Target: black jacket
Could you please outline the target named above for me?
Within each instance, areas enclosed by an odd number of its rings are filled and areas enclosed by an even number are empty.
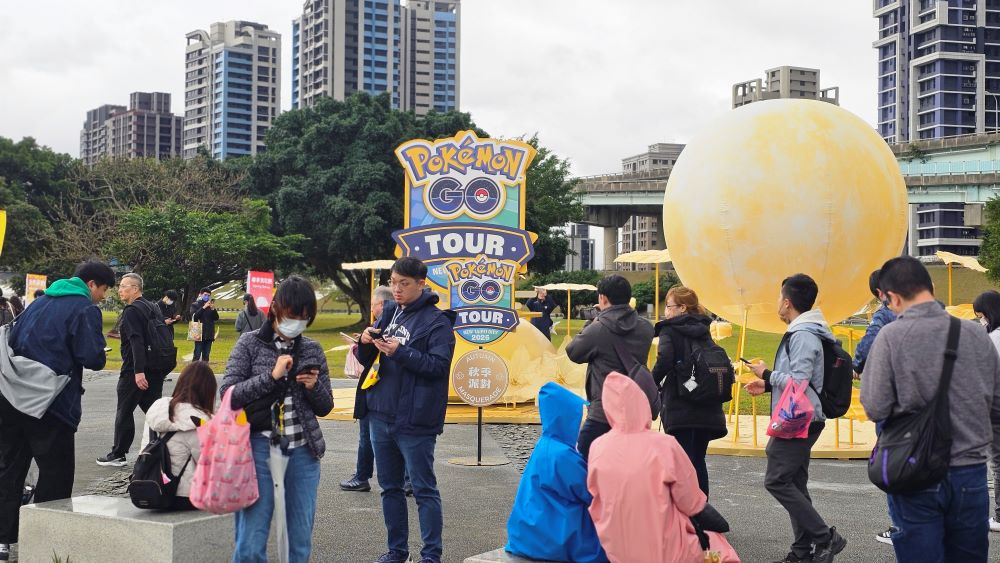
[[[214,341],[215,337],[215,324],[220,318],[217,310],[213,309],[204,309],[204,303],[197,301],[191,305],[191,314],[194,321],[203,322],[202,342],[207,342]]]
[[[661,418],[666,432],[672,434],[681,429],[700,429],[710,431],[712,439],[720,438],[728,434],[722,405],[710,405],[693,403],[679,397],[677,380],[674,367],[683,361],[691,349],[692,342],[711,341],[710,327],[711,319],[705,316],[694,314],[686,314],[658,322],[655,329],[659,339],[657,359],[652,371],[654,379],[661,388],[663,407]]]
[[[384,334],[396,337],[401,343],[395,354],[379,359],[379,382],[365,392],[367,414],[389,424],[393,433],[408,435],[436,435],[442,433],[448,397],[451,364],[455,346],[453,327],[456,315],[453,311],[442,311],[436,307],[439,297],[427,289],[415,302],[402,309],[394,302],[386,302],[382,315],[376,325]],[[370,368],[378,355],[378,351],[373,344],[359,344],[356,356],[363,366]]]
[[[551,313],[557,305],[551,296],[546,295],[545,299],[541,300],[536,297],[528,300],[525,306],[529,311],[542,313],[541,317],[532,318],[530,322],[546,336],[550,335],[550,330],[553,325],[551,317]]]
[[[121,314],[122,320],[120,327],[122,364],[120,376],[129,376],[139,373],[146,373],[146,365],[147,327],[150,312],[159,313],[159,309],[156,304],[141,297],[134,302],[126,306]],[[164,376],[167,374],[155,374]]]
[[[177,310],[176,303],[172,303],[168,306],[164,301],[161,300],[156,303],[166,324],[170,331],[171,335],[174,335],[174,318],[177,314]]]

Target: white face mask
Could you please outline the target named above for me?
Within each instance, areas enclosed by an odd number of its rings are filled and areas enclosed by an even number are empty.
[[[279,322],[277,329],[279,333],[285,337],[294,339],[304,332],[309,321],[304,320],[288,319],[284,319]]]
[[[981,317],[978,319],[981,325],[985,327],[988,327],[989,323],[987,319],[985,317]]]
[[[165,304],[170,305],[172,305],[174,300],[167,298],[164,299]]]

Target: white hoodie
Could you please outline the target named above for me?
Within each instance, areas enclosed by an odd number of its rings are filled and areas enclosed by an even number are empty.
[[[157,433],[176,432],[166,444],[171,457],[171,473],[176,476],[184,469],[177,491],[177,496],[188,497],[196,465],[200,455],[200,443],[196,433],[196,426],[191,416],[207,421],[211,416],[189,403],[180,403],[176,405],[172,422],[168,416],[171,397],[163,397],[152,404],[146,414],[146,421],[142,437],[142,448],[149,442],[149,431],[152,430]]]

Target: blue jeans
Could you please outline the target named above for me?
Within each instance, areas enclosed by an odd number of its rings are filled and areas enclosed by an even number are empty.
[[[899,531],[892,536],[895,553],[899,562],[919,561],[923,563],[939,563],[955,561],[966,563],[987,562],[989,546],[988,534],[989,502],[985,463],[970,466],[951,467],[942,482],[923,491],[906,495],[890,494],[895,520],[899,522]]]
[[[374,453],[370,433],[370,424],[368,416],[358,420],[359,428],[359,441],[355,477],[360,480],[368,480],[372,478],[374,470]]]
[[[199,361],[199,360],[208,362],[212,346],[214,341],[196,341],[195,343],[192,361]]]
[[[381,488],[382,507],[388,539],[387,544],[390,551],[400,554],[408,554],[408,517],[406,499],[403,491],[404,473],[410,476],[417,505],[423,546],[421,553],[422,558],[437,562],[441,561],[443,520],[442,505],[433,468],[436,436],[418,436],[398,434],[390,431],[390,425],[373,417],[369,418],[372,443],[378,468],[377,478]]]
[[[320,473],[320,464],[307,445],[289,450],[290,457],[284,481],[286,522],[289,544],[289,561],[295,563],[305,563],[309,561]],[[259,499],[251,506],[235,513],[235,546],[232,563],[267,563],[267,545],[272,515],[275,506],[274,485],[268,463],[270,452],[269,439],[261,434],[251,434],[251,445],[259,491]]]

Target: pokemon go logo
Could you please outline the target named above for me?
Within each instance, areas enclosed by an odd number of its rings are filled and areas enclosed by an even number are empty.
[[[405,172],[405,229],[393,233],[400,255],[418,257],[428,265],[430,286],[448,299],[449,307],[457,312],[456,333],[470,343],[484,344],[496,341],[519,324],[514,308],[513,291],[517,275],[534,255],[533,241],[538,237],[524,230],[525,174],[537,151],[524,142],[479,138],[473,131],[464,131],[453,137],[433,141],[416,139],[399,146],[395,152]]]

